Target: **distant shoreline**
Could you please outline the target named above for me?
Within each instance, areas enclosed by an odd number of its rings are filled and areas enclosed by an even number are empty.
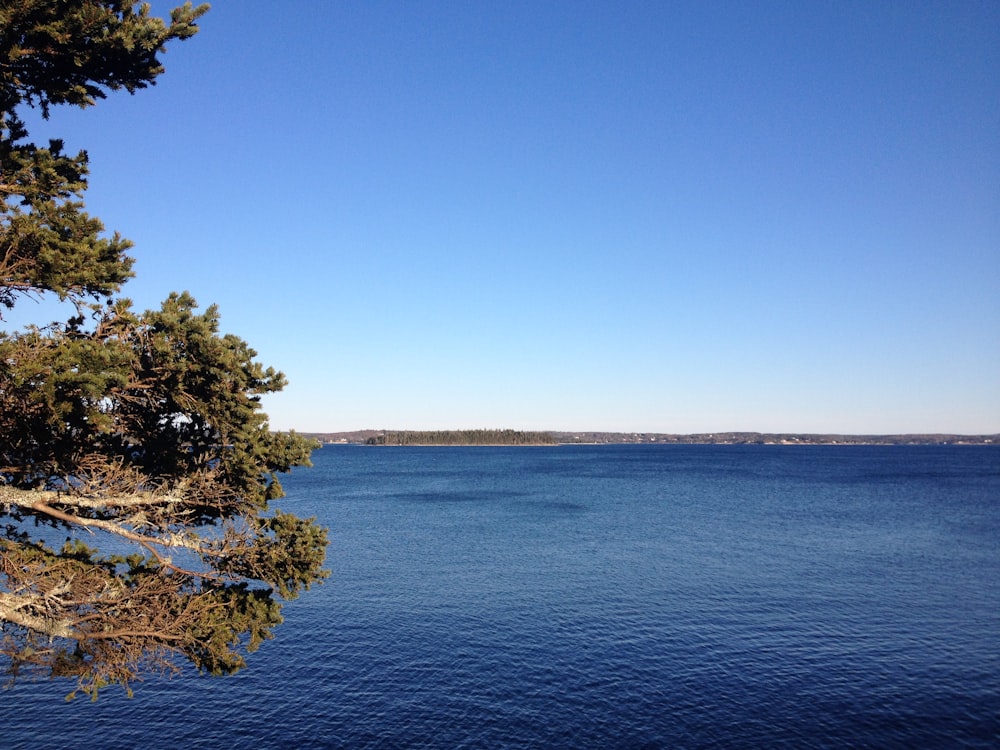
[[[959,434],[904,434],[858,435],[795,433],[726,432],[685,434],[642,432],[586,432],[540,431],[516,433],[527,438],[524,442],[506,443],[463,442],[459,437],[473,431],[463,430],[434,431],[435,440],[408,442],[404,444],[414,446],[453,446],[558,445],[656,444],[694,445],[888,445],[935,446],[952,445],[981,446],[1000,445],[1000,434],[969,435]],[[351,432],[299,433],[325,444],[385,445],[386,436],[406,435],[423,436],[433,434],[424,431],[384,430],[360,430]],[[388,445],[399,445],[404,443],[388,443]]]

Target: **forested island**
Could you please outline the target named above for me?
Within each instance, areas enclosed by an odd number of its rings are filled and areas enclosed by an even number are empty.
[[[526,432],[507,429],[476,429],[474,430],[418,431],[386,431],[368,437],[363,441],[367,445],[421,446],[432,445],[493,446],[552,445],[557,443],[550,433],[538,432]]]
[[[514,445],[603,444],[653,444],[784,445],[1000,445],[1000,434],[976,435],[946,434],[902,434],[866,435],[733,432],[686,434],[635,432],[595,432],[521,431],[509,429],[477,429],[466,430],[411,431],[407,430],[364,430],[349,432],[321,433],[305,433],[306,437],[315,439],[325,444],[352,444],[378,446],[429,445]]]

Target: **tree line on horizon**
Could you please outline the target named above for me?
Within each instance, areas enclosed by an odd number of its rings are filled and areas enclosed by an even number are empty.
[[[299,435],[327,444],[384,445],[448,445],[601,444],[754,445],[984,445],[1000,445],[1000,434],[947,434],[943,433],[863,434],[775,433],[744,432],[688,433],[573,431],[547,431],[519,432],[512,430],[448,430],[430,431],[382,430],[367,429],[345,432],[306,432]],[[529,440],[493,442],[471,441],[462,436],[476,432],[496,434],[507,432],[530,436]],[[407,434],[406,442],[393,442],[393,435]],[[425,436],[422,440],[412,436]]]
[[[551,434],[543,432],[528,432],[509,429],[474,429],[469,430],[419,431],[387,431],[366,439],[365,444],[376,446],[461,445],[509,445],[513,446],[526,445],[548,445],[555,444],[556,440]]]

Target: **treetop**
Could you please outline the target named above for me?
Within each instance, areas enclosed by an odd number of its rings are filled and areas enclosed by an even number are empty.
[[[198,31],[196,20],[208,10],[208,4],[193,6],[190,1],[171,11],[170,23],[149,15],[151,5],[115,0],[0,0],[0,28],[5,29],[0,41],[0,112],[12,112],[20,103],[41,107],[43,116],[48,117],[50,105],[71,104],[86,108],[106,96],[105,90],[125,89],[131,93],[152,84],[164,69],[159,58],[169,40],[189,38]]]

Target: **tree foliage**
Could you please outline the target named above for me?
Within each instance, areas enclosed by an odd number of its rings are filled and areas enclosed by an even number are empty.
[[[174,10],[169,21],[149,16],[149,5],[117,0],[0,0],[0,314],[27,298],[55,295],[73,307],[65,322],[0,332],[0,650],[11,676],[67,676],[93,698],[107,684],[129,685],[151,671],[177,671],[186,661],[207,674],[228,674],[244,666],[244,653],[255,649],[281,620],[279,598],[290,599],[323,577],[326,532],[314,522],[270,507],[283,494],[277,475],[308,462],[314,444],[293,433],[271,433],[259,399],[285,386],[284,375],[255,361],[256,352],[238,337],[220,334],[218,309],[200,311],[188,293],[173,294],[156,310],[139,313],[117,293],[131,274],[130,243],[83,211],[88,172],[87,153],[67,154],[59,140],[42,147],[30,142],[19,109],[37,106],[46,118],[54,105],[90,106],[114,90],[136,91],[152,84],[163,69],[159,58],[168,42],[190,38],[207,7],[188,4]]]

